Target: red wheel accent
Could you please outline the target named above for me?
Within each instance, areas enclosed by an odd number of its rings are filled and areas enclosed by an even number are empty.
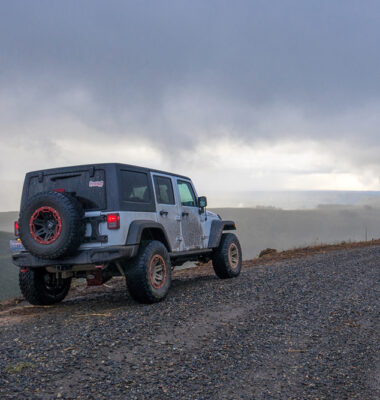
[[[41,244],[46,245],[50,244],[57,240],[61,233],[62,229],[62,221],[60,216],[58,212],[52,207],[45,206],[37,209],[33,214],[30,219],[29,224],[29,229],[33,239],[37,242]]]
[[[163,287],[165,283],[166,279],[166,264],[164,259],[161,255],[157,254],[155,254],[152,258],[150,262],[149,269],[148,274],[149,272],[149,278],[151,283],[154,288],[159,289]]]

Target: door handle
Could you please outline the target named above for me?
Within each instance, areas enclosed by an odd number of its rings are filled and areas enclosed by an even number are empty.
[[[182,212],[182,216],[184,217],[185,216],[189,216],[189,212]]]
[[[160,213],[161,216],[168,215],[168,212],[164,210],[161,210]]]

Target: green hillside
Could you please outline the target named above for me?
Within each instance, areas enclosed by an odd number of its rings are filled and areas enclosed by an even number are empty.
[[[14,221],[18,220],[19,212],[0,212],[0,231],[5,232],[13,232],[14,228]]]
[[[9,247],[9,240],[13,238],[13,235],[9,233],[0,231],[0,300],[16,296],[20,294],[18,284],[18,269],[12,264],[10,256]]]

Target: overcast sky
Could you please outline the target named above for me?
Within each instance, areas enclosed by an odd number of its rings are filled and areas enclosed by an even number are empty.
[[[1,187],[0,210],[17,209],[25,171],[64,165],[116,161],[170,170],[191,176],[202,195],[216,191],[300,189],[380,190],[380,1],[341,0],[215,1],[210,0],[62,1],[33,1],[1,0],[0,5],[0,180]]]

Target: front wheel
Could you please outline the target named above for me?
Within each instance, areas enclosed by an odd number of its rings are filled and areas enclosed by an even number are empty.
[[[35,305],[52,305],[61,302],[66,296],[70,288],[71,282],[71,278],[65,279],[57,278],[56,274],[50,273],[43,268],[38,269],[20,270],[19,277],[19,284],[22,294],[29,303]]]
[[[169,255],[165,246],[160,241],[150,241],[141,247],[129,270],[127,270],[126,279],[127,285],[129,292],[134,299],[139,302],[148,304],[158,302],[165,298],[171,284],[171,265]]]
[[[235,234],[229,233],[222,234],[220,243],[217,249],[214,250],[212,261],[214,270],[217,276],[222,279],[237,277],[240,273],[242,265],[242,253],[240,244],[238,239]]]

